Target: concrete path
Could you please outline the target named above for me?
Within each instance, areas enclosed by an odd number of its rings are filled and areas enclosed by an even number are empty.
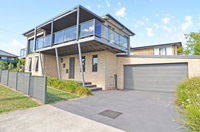
[[[12,112],[7,114],[1,114],[0,117],[0,132],[123,132],[123,131],[91,120],[73,114],[49,105],[45,105],[43,106],[37,107],[21,111]]]
[[[148,91],[135,91],[107,91],[97,92],[95,96],[93,96],[76,100],[61,102],[53,105],[58,108],[81,116],[96,121],[130,132],[181,132],[185,131],[180,125],[178,121],[180,121],[179,113],[176,111],[176,107],[174,103],[175,99],[174,93],[146,92]],[[106,110],[111,110],[123,113],[114,119],[100,115],[98,114],[103,111]]]

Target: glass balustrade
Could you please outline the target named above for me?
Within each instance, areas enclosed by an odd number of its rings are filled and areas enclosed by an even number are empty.
[[[94,19],[93,20],[87,21],[80,24],[80,28],[79,35],[80,39],[83,38],[96,35],[95,36],[100,38],[100,39],[108,41],[110,43],[120,46],[124,48],[127,48],[128,39],[127,37],[122,35],[110,28],[106,26],[100,22]],[[74,40],[76,40],[76,35],[77,29],[76,25],[71,27],[70,27],[54,33],[53,36],[53,44],[58,44]],[[46,35],[48,36],[44,36],[37,38],[36,43],[36,50],[46,47],[51,46],[51,35]],[[31,47],[33,46],[34,41],[31,41],[29,42]],[[32,52],[33,50],[33,48],[28,49]]]

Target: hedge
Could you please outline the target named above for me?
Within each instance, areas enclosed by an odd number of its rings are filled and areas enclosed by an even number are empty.
[[[88,88],[82,86],[82,85],[75,81],[69,80],[59,80],[55,78],[49,77],[48,78],[48,86],[58,89],[68,92],[76,94],[80,96],[91,95],[91,90]]]

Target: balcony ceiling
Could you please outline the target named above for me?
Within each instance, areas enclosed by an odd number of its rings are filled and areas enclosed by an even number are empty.
[[[92,52],[99,51],[107,50],[115,53],[121,53],[122,51],[116,49],[109,46],[103,45],[100,43],[94,40],[94,41],[87,42],[81,43],[81,49],[82,53]],[[72,44],[74,45],[70,45],[63,47],[58,48],[58,52],[59,56],[64,56],[69,55],[78,54],[78,48],[77,44]],[[41,51],[41,53],[53,55],[55,55],[55,49],[48,49],[50,50]]]

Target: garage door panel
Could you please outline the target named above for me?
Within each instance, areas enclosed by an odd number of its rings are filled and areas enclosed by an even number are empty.
[[[180,82],[186,78],[187,78],[188,74],[188,72],[187,63],[181,63],[177,64],[161,64],[143,65],[139,65],[125,66],[124,69],[124,85],[125,89],[145,90],[149,90],[166,91],[175,91],[175,89],[179,82]]]

